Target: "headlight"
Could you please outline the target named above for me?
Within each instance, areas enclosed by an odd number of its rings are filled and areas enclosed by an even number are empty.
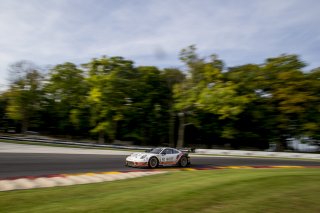
[[[139,158],[142,159],[143,159],[147,157],[147,155],[143,155]]]

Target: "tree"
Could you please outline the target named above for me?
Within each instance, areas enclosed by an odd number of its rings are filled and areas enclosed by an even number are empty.
[[[308,95],[308,96],[312,96],[312,98],[308,98],[308,104],[306,105],[306,109],[304,114],[303,115],[302,119],[304,122],[302,126],[303,130],[303,134],[312,138],[319,140],[320,138],[320,109],[319,105],[320,101],[320,68],[316,68],[316,69],[311,70],[311,72],[305,74],[305,81],[304,86],[305,84],[304,92],[309,94]]]
[[[282,150],[285,145],[288,138],[303,134],[305,123],[304,118],[311,103],[315,102],[317,98],[311,88],[309,89],[309,82],[302,70],[306,65],[305,63],[301,61],[297,55],[280,55],[282,56],[267,59],[265,64],[261,67],[264,75],[264,82],[260,85],[264,88],[261,90],[271,95],[269,103],[273,113],[274,129],[274,141],[276,141],[278,150]]]
[[[38,67],[31,62],[19,61],[10,66],[10,88],[0,95],[0,123],[2,127],[21,126],[22,132],[32,129],[57,134],[86,136],[91,132],[102,144],[106,138],[110,143],[116,139],[133,141],[139,144],[155,146],[168,143],[172,146],[182,147],[188,144],[223,145],[230,144],[231,148],[252,147],[263,149],[267,148],[268,144],[276,142],[278,150],[283,150],[289,138],[307,137],[320,140],[320,67],[309,72],[304,71],[306,64],[296,55],[283,55],[266,59],[263,64],[246,64],[241,66],[226,68],[223,61],[214,54],[207,57],[199,57],[195,45],[182,49],[179,57],[186,66],[181,70],[172,68],[161,70],[153,66],[143,66],[135,67],[132,61],[119,57],[103,57],[92,60],[81,68],[71,63],[65,63],[54,66],[45,78]],[[193,137],[184,137],[193,131]]]
[[[189,48],[182,50],[180,58],[185,62],[188,68],[189,77],[181,84],[175,87],[176,109],[180,111],[180,131],[179,139],[183,138],[184,132],[184,116],[188,113],[197,111],[201,113],[207,113],[216,115],[221,120],[235,120],[240,113],[244,110],[246,104],[250,102],[250,98],[246,95],[241,95],[237,93],[238,86],[232,82],[225,79],[223,73],[224,64],[216,55],[212,55],[209,59],[209,61],[200,58],[195,52],[195,46],[190,46]],[[233,138],[236,132],[234,130],[231,125],[225,125],[220,136],[224,138]],[[183,146],[183,141],[179,140],[178,146]],[[199,124],[202,122],[198,120],[197,123]]]
[[[237,130],[237,134],[233,141],[233,147],[238,148],[242,146],[249,147],[255,147],[261,149],[265,149],[269,147],[269,142],[272,142],[274,138],[274,130],[273,109],[270,105],[271,94],[264,91],[264,74],[260,65],[253,64],[241,65],[243,66],[232,67],[225,73],[225,77],[228,81],[232,81],[237,87],[237,94],[248,97],[250,101],[245,106],[241,113],[237,115],[237,119],[232,124],[233,128]]]
[[[286,145],[287,139],[291,137],[298,137],[307,134],[308,130],[316,129],[315,120],[311,118],[317,114],[314,106],[317,100],[315,89],[316,81],[312,78],[308,78],[309,74],[304,73],[302,69],[305,65],[297,55],[280,55],[282,56],[267,59],[264,64],[260,65],[251,64],[230,68],[226,74],[226,78],[238,85],[238,94],[247,95],[250,97],[250,101],[246,108],[239,114],[237,122],[234,125],[238,131],[237,138],[244,141],[256,141],[256,146],[265,147],[266,142],[276,142],[278,150],[282,150]]]
[[[69,134],[78,130],[78,134],[80,133],[79,130],[86,129],[87,118],[85,116],[87,110],[85,101],[88,90],[87,82],[85,81],[84,74],[83,70],[79,69],[75,64],[67,62],[63,64],[57,65],[50,70],[48,81],[44,89],[45,95],[46,104],[44,107],[45,111],[44,112],[46,118],[47,126],[51,127],[57,131],[56,133]]]
[[[8,130],[9,124],[8,119],[6,114],[6,110],[8,103],[8,101],[7,92],[2,92],[4,93],[0,93],[0,131],[6,131]]]
[[[158,68],[150,66],[141,66],[136,68],[135,67],[136,78],[131,80],[132,88],[130,95],[130,99],[128,99],[127,107],[124,112],[124,118],[119,123],[119,136],[125,140],[130,140],[145,145],[154,145],[154,146],[168,142],[168,125],[169,116],[170,92],[166,80]]]
[[[131,79],[135,77],[135,73],[133,67],[133,62],[120,57],[103,57],[99,59],[94,59],[89,63],[83,66],[88,69],[88,76],[87,80],[89,85],[89,92],[87,100],[90,108],[90,121],[92,128],[91,133],[98,133],[99,137],[99,143],[103,143],[105,134],[106,132],[110,142],[115,139],[118,122],[123,119],[123,114],[127,106],[127,102],[131,97],[133,87],[131,87]]]
[[[11,83],[8,93],[9,100],[8,105],[6,110],[9,117],[10,118],[17,121],[21,123],[22,127],[22,133],[26,132],[30,126],[30,124],[34,124],[34,122],[30,122],[36,120],[34,117],[40,109],[41,92],[43,81],[43,77],[38,70],[39,68],[31,62],[25,61],[20,61],[11,65],[9,70]]]
[[[175,145],[175,125],[176,115],[174,107],[174,93],[173,91],[176,85],[180,84],[186,80],[186,76],[185,75],[181,70],[173,68],[167,68],[166,70],[165,68],[161,74],[165,80],[168,90],[169,94],[168,98],[169,98],[168,102],[169,114],[170,118],[169,119],[169,143],[170,147],[174,147]]]
[[[178,134],[177,147],[183,147],[184,145],[185,126],[186,120],[185,118],[186,114],[193,110],[195,107],[194,103],[195,103],[200,92],[201,88],[197,85],[203,78],[203,72],[202,74],[204,63],[204,59],[200,58],[196,52],[196,46],[192,45],[180,51],[180,60],[184,62],[187,68],[187,73],[188,71],[187,77],[184,81],[179,84],[175,85],[173,89],[174,94],[173,96],[175,100],[174,107],[175,111],[178,112],[179,122]]]

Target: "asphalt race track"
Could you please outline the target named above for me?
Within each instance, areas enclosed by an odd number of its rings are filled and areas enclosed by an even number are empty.
[[[16,153],[0,153],[0,178],[5,178],[23,176],[31,176],[70,173],[114,171],[118,171],[139,170],[139,169],[124,167],[125,156],[121,155],[105,155],[71,154],[64,154]],[[277,166],[281,165],[296,166],[320,166],[320,161],[304,160],[296,160],[276,159],[260,158],[222,157],[195,157],[191,157],[192,168],[199,168],[211,166]]]

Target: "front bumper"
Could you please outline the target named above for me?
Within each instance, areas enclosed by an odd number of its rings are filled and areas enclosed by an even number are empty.
[[[126,166],[135,167],[147,167],[148,165],[148,163],[146,162],[140,162],[126,161]]]
[[[126,158],[126,166],[135,167],[147,167],[148,165],[148,161],[147,161],[143,159],[138,159],[130,156]]]

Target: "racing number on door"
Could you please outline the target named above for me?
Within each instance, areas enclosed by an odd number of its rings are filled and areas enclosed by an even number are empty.
[[[163,155],[164,153],[165,155],[161,157],[161,161],[164,162],[171,162],[175,161],[175,156],[176,156],[171,149],[166,149],[163,151]]]
[[[174,161],[174,158],[170,156],[171,157],[167,157],[166,160],[167,161],[171,161],[169,162]]]
[[[174,157],[168,156],[166,157],[162,157],[161,160],[163,162],[167,162],[174,161]]]

